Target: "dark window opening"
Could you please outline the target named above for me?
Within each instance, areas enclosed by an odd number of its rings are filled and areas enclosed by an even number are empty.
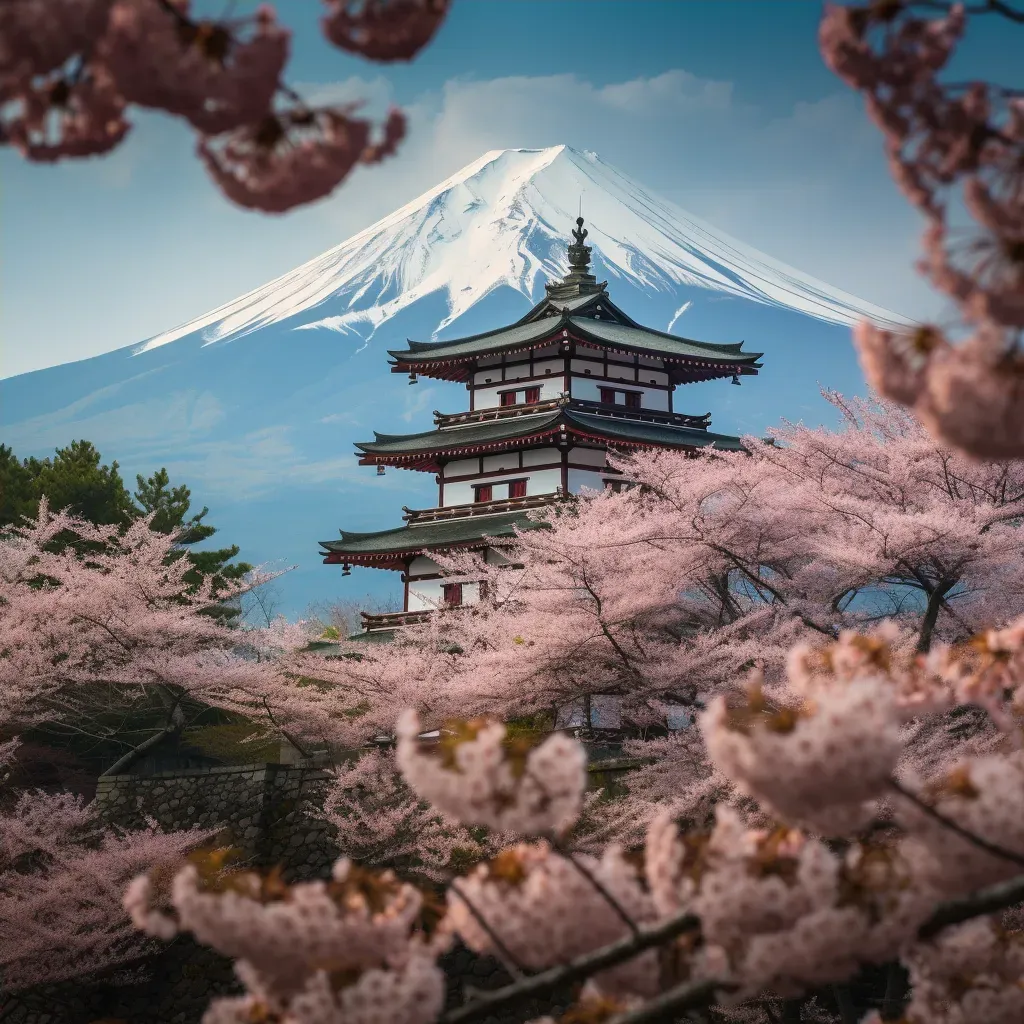
[[[516,404],[516,391],[506,391],[499,394],[501,406],[511,406]]]
[[[523,498],[527,496],[527,481],[524,479],[511,481],[509,485],[509,499],[519,498]]]
[[[615,393],[614,389],[601,387],[603,388],[599,388],[600,402],[606,404],[614,404],[615,400]]]
[[[492,493],[493,495],[492,485],[488,484],[489,485],[480,485],[475,487],[475,502],[488,502],[492,500]]]
[[[463,601],[462,588],[462,584],[458,583],[454,584],[447,584],[443,585],[443,601],[445,605],[453,607],[462,605]]]
[[[528,404],[538,403],[540,400],[540,387],[526,388],[524,402]]]
[[[637,392],[630,392],[628,390],[625,394],[625,407],[635,409],[641,407],[641,393]]]

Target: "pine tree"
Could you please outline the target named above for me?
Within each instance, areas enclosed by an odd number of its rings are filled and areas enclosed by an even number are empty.
[[[211,550],[195,550],[192,546],[207,540],[216,533],[216,528],[203,521],[210,511],[205,505],[201,511],[190,516],[191,502],[191,490],[184,484],[172,486],[166,468],[162,468],[147,479],[140,474],[136,476],[137,486],[134,496],[138,506],[134,511],[138,516],[153,514],[151,528],[160,533],[168,534],[179,530],[179,551],[188,557],[193,567],[184,577],[191,587],[197,587],[204,577],[212,577],[215,583],[215,592],[230,582],[238,581],[253,568],[250,564],[243,562],[229,564],[238,554],[240,549],[237,545]],[[232,619],[239,611],[233,606],[224,606],[216,613]]]

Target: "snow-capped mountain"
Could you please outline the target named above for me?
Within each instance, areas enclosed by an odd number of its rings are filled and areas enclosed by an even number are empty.
[[[713,429],[727,433],[757,433],[782,416],[817,421],[827,414],[818,394],[818,382],[850,392],[861,388],[847,326],[864,316],[888,325],[907,321],[760,253],[663,200],[588,152],[558,148],[492,151],[415,200],[321,256],[256,290],[148,341],[98,357],[0,381],[0,438],[21,455],[44,455],[78,437],[92,440],[108,460],[117,458],[127,479],[166,465],[174,480],[187,482],[226,539],[240,544],[248,561],[283,560],[301,567],[282,581],[282,609],[297,613],[311,600],[387,589],[391,574],[366,572],[343,587],[338,573],[319,564],[317,544],[341,527],[370,530],[399,524],[400,506],[425,507],[437,501],[432,477],[391,471],[383,480],[357,465],[351,444],[377,431],[397,433],[429,428],[431,409],[454,411],[466,406],[465,392],[456,385],[422,382],[414,389],[389,372],[385,349],[403,347],[406,339],[453,338],[496,328],[518,320],[543,293],[543,282],[566,272],[569,233],[582,201],[596,273],[617,305],[643,324],[703,341],[746,342],[747,350],[764,351],[764,370],[738,390],[721,381],[689,387],[677,397],[677,408],[713,414]]]
[[[325,328],[366,337],[401,311],[434,293],[443,293],[447,312],[430,332],[434,338],[494,290],[507,285],[531,300],[545,280],[565,273],[567,229],[585,196],[589,241],[599,255],[611,283],[625,282],[645,292],[670,293],[681,287],[696,288],[798,311],[827,322],[848,325],[867,315],[879,323],[906,322],[894,314],[820,282],[737,241],[647,191],[591,153],[559,146],[541,150],[493,150],[423,195],[338,246],[281,277],[205,315],[147,341],[141,352],[201,330],[207,343],[230,339],[302,314],[311,318],[295,328]],[[339,310],[323,317],[321,307],[330,300]]]

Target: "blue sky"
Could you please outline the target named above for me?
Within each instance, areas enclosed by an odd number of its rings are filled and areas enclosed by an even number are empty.
[[[408,108],[412,131],[399,156],[380,169],[358,172],[331,199],[277,218],[236,210],[216,192],[193,157],[190,131],[169,117],[137,112],[130,139],[110,158],[45,167],[25,165],[12,152],[0,152],[0,243],[4,255],[0,283],[0,375],[7,376],[133,344],[231,299],[325,250],[421,193],[488,149],[559,144],[591,149],[641,182],[729,233],[829,282],[912,316],[934,315],[941,308],[912,271],[919,225],[888,179],[878,134],[864,116],[860,102],[824,69],[814,42],[820,6],[812,0],[458,0],[434,44],[409,66],[387,67],[348,57],[319,38],[317,0],[290,0],[279,7],[296,32],[289,79],[307,94],[368,99],[367,111],[382,112],[391,101]],[[980,21],[957,61],[956,77],[989,76],[1020,85],[1019,37],[995,19]]]

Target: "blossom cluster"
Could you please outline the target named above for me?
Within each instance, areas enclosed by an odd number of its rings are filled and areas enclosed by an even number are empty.
[[[291,31],[277,21],[273,8],[263,3],[251,16],[213,20],[193,15],[190,0],[13,0],[0,6],[0,142],[12,145],[29,160],[44,162],[103,154],[117,146],[131,130],[126,111],[131,104],[163,110],[186,120],[197,132],[197,152],[216,183],[231,200],[244,207],[277,213],[327,195],[359,164],[373,164],[392,154],[405,134],[404,116],[392,110],[375,142],[371,122],[354,116],[355,105],[319,107],[304,101],[282,81],[291,45]],[[328,0],[323,25],[325,37],[343,49],[380,61],[408,60],[428,43],[447,13],[448,0],[394,0],[357,3],[350,0]]]
[[[420,739],[422,731],[418,716],[412,711],[404,713],[397,726],[397,765],[413,790],[440,810],[467,825],[484,825],[497,831],[530,835],[560,834],[573,824],[579,813],[586,784],[586,755],[581,745],[557,732],[535,747],[509,740],[505,724],[483,720],[456,724],[442,730],[437,744],[429,744]]]
[[[331,880],[286,886],[275,877],[224,869],[224,857],[208,853],[179,870],[161,892],[160,878],[151,874],[138,876],[125,894],[125,905],[137,926],[148,934],[165,939],[184,931],[237,961],[236,971],[248,990],[246,996],[215,1000],[204,1017],[205,1024],[240,1024],[256,1019],[315,1024],[346,1020],[364,1024],[388,1020],[427,1024],[439,1015],[444,999],[444,980],[435,958],[445,947],[445,938],[428,935],[422,926],[427,917],[421,893],[388,873],[375,874],[363,871],[344,858],[335,865]]]
[[[843,81],[863,94],[871,117],[883,133],[892,175],[906,197],[927,218],[923,258],[918,266],[936,288],[953,300],[969,330],[967,339],[955,344],[934,325],[898,333],[861,322],[853,334],[866,374],[879,393],[911,407],[936,436],[980,458],[1024,456],[1024,359],[1019,342],[1024,323],[1024,203],[1019,185],[1019,168],[1024,146],[1024,100],[1014,91],[985,83],[945,84],[939,78],[965,32],[968,16],[964,4],[927,4],[927,14],[946,6],[940,17],[916,17],[912,0],[827,7],[818,38],[827,64]],[[970,243],[956,243],[948,221],[949,191],[961,183],[963,204],[974,222]],[[1010,10],[992,4],[980,14]]]

